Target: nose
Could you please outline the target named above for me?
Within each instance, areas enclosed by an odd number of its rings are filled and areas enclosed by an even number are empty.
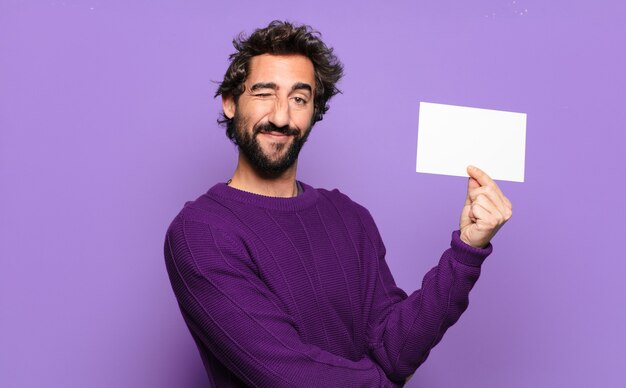
[[[273,109],[269,116],[269,121],[277,127],[281,128],[289,125],[289,108],[288,101],[283,101],[283,98],[277,99]]]

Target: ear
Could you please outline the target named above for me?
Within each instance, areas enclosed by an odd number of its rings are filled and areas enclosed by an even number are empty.
[[[224,113],[227,118],[231,119],[233,118],[235,114],[236,106],[233,96],[229,96],[222,96],[222,105]]]

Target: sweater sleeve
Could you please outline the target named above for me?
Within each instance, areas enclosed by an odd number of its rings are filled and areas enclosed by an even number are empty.
[[[183,314],[192,322],[188,326],[217,359],[249,386],[293,387],[324,386],[363,387],[390,387],[395,386],[376,363],[366,356],[356,362],[335,355],[301,341],[293,318],[279,307],[279,301],[254,271],[254,265],[246,248],[227,233],[202,222],[182,219],[179,215],[169,228],[165,243],[165,256],[168,273],[176,296]]]
[[[396,285],[385,260],[385,248],[372,220],[370,226],[373,233],[373,241],[378,253],[378,274],[374,287],[368,332],[371,357],[380,365],[391,380],[398,382],[405,381],[427,358],[431,349],[439,343],[447,329],[455,323],[468,306],[468,297],[470,291],[478,279],[482,262],[492,251],[491,244],[483,249],[471,247],[460,240],[458,231],[453,232],[450,248],[444,251],[437,266],[431,269],[423,278],[421,288],[408,296]]]

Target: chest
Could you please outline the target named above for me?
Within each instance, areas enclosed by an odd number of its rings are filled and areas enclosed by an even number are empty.
[[[305,213],[275,214],[264,214],[265,219],[253,233],[255,237],[248,250],[260,277],[276,298],[279,304],[294,320],[297,329],[305,341],[317,344],[325,348],[335,346],[355,349],[355,344],[362,343],[369,307],[364,303],[369,281],[367,264],[375,254],[369,247],[367,239],[358,224],[351,224],[339,216],[322,215],[318,210]]]

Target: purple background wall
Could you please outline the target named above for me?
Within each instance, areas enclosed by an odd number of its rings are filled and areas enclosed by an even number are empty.
[[[412,292],[449,242],[464,198],[466,181],[459,178],[414,173],[419,100],[528,113],[526,183],[500,183],[514,204],[514,217],[494,240],[495,251],[471,297],[470,308],[412,378],[409,387],[626,387],[626,303],[625,204],[626,34],[624,2],[518,1],[326,1],[304,2],[248,1],[33,1],[1,0],[0,9],[0,387],[203,387],[206,380],[199,356],[180,315],[165,272],[161,248],[166,227],[184,203],[231,175],[237,154],[215,122],[220,102],[211,97],[226,68],[232,37],[278,18],[307,23],[319,29],[346,65],[346,76],[325,120],[317,126],[301,158],[299,179],[318,187],[338,187],[371,210],[388,247],[388,261],[399,285]]]

